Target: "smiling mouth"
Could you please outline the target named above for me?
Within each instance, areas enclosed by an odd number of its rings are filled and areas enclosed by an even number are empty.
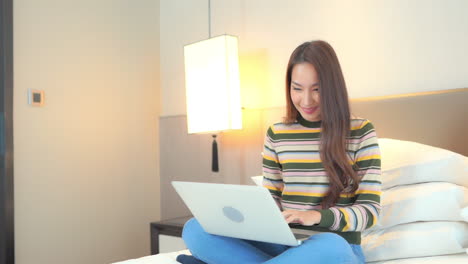
[[[311,114],[315,112],[319,107],[318,106],[316,107],[308,107],[310,108],[301,107],[301,109],[305,112],[303,113],[310,114]]]

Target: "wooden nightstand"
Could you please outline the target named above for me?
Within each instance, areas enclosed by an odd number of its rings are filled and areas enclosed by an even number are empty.
[[[151,248],[151,254],[153,255],[159,253],[159,235],[166,235],[178,237],[181,237],[183,227],[186,222],[194,216],[187,216],[165,220],[150,223]]]

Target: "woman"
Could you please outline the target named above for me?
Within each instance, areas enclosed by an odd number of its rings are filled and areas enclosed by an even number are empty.
[[[305,42],[293,51],[287,67],[286,82],[287,113],[283,123],[274,124],[269,128],[265,138],[263,163],[264,187],[268,188],[280,207],[287,222],[311,236],[299,246],[295,247],[211,235],[204,232],[195,219],[190,220],[184,228],[183,239],[194,256],[207,263],[223,264],[228,263],[366,263],[360,244],[362,231],[376,224],[380,211],[380,156],[376,134],[371,123],[363,118],[351,118],[345,82],[338,59],[332,47],[324,41]]]

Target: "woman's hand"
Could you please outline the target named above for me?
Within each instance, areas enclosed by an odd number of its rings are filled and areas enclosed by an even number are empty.
[[[321,219],[321,215],[319,212],[315,211],[304,211],[290,210],[286,210],[282,212],[282,213],[287,223],[298,223],[305,226],[311,226],[317,224],[319,224]]]

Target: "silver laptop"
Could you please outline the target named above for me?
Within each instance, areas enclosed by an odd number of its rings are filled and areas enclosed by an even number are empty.
[[[179,195],[206,232],[213,234],[250,240],[294,246],[300,245],[302,240],[306,239],[309,235],[299,234],[294,234],[282,215],[280,210],[267,188],[256,186],[204,183],[173,181],[172,184]]]

